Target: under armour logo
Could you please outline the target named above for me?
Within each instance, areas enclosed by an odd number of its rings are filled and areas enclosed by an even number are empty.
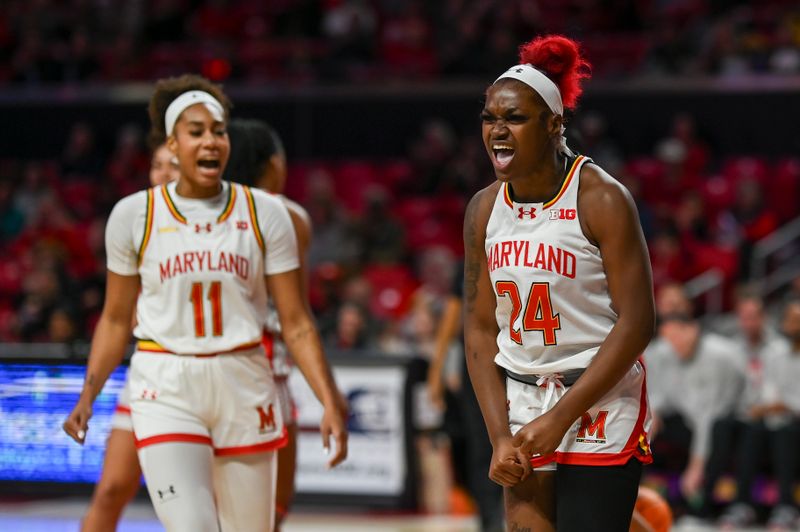
[[[248,222],[246,221],[236,221],[236,228],[239,230],[247,230],[248,228]]]
[[[154,400],[156,399],[158,394],[157,391],[153,390],[143,389],[141,395],[141,399],[150,400]]]
[[[519,74],[523,73],[524,70],[522,68],[519,68],[515,69],[516,74],[517,73],[521,73]]]
[[[158,495],[160,501],[168,500],[175,497],[176,493],[175,489],[173,485],[169,485],[168,489],[164,490],[157,490]]]
[[[197,233],[206,232],[210,233],[212,230],[212,225],[210,222],[204,225],[199,224],[195,224],[195,232]]]
[[[523,207],[519,207],[518,210],[518,218],[523,220],[524,216],[529,216],[531,220],[532,219],[537,218],[535,214],[536,210],[535,208],[530,208],[530,209],[526,211]]]

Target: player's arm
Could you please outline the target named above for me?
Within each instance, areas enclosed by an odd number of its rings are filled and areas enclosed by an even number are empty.
[[[290,208],[289,212],[297,241],[298,256],[300,263],[300,268],[301,282],[304,300],[308,302],[308,293],[309,289],[308,282],[308,253],[312,238],[312,230],[309,220]]]
[[[77,404],[63,425],[64,431],[79,443],[83,443],[88,426],[88,421],[92,414],[92,403],[101,390],[110,373],[122,362],[130,337],[130,329],[140,284],[139,275],[125,276],[108,271],[104,306],[93,336],[84,385]]]
[[[484,245],[486,228],[492,206],[494,185],[476,194],[467,207],[464,224],[464,333],[466,362],[471,382],[478,400],[494,451],[490,468],[490,477],[496,482],[505,486],[513,486],[526,476],[530,467],[527,459],[518,455],[512,445],[508,421],[505,381],[504,371],[493,362],[498,350],[497,341],[498,328],[495,315],[496,300],[489,276]]]
[[[324,413],[320,428],[323,440],[323,445],[326,450],[330,448],[329,439],[332,434],[336,441],[336,453],[328,463],[332,467],[344,460],[347,454],[347,433],[338,403],[338,392],[329,366],[324,353],[319,335],[302,292],[299,268],[285,272],[267,275],[267,283],[278,313],[285,342],[294,359],[313,391],[324,407]]]
[[[433,353],[430,363],[427,378],[427,387],[432,403],[441,409],[445,408],[443,393],[442,373],[450,345],[457,333],[461,322],[462,306],[461,301],[458,297],[451,295],[447,298],[442,316],[439,322],[436,334]],[[461,383],[466,387],[470,383]]]
[[[583,230],[589,240],[597,245],[600,250],[607,279],[612,306],[618,315],[618,319],[593,360],[584,373],[549,413],[547,421],[553,425],[541,427],[537,436],[548,438],[545,434],[560,435],[556,440],[537,444],[538,452],[551,451],[555,449],[566,431],[574,421],[605,395],[624,376],[644,350],[653,336],[655,328],[655,312],[652,287],[652,274],[646,245],[633,199],[625,188],[592,164],[583,170],[578,207]]]

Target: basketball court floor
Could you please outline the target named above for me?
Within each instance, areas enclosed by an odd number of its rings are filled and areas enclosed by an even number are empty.
[[[477,522],[473,517],[397,515],[358,513],[338,513],[301,508],[287,519],[284,529],[287,532],[478,532]],[[0,530],[10,532],[76,532],[79,527],[79,519],[87,504],[86,498],[74,498],[20,502],[0,502]],[[148,501],[136,501],[126,511],[118,532],[163,532]],[[673,527],[674,532],[707,532],[718,529],[708,526],[687,526]],[[765,529],[747,529],[747,532],[755,532]]]

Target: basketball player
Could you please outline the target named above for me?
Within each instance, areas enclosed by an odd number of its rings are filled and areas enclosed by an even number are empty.
[[[333,467],[346,457],[347,434],[336,401],[335,385],[302,294],[295,237],[288,212],[281,201],[265,193],[221,180],[230,150],[226,129],[229,102],[219,87],[195,75],[159,81],[150,104],[152,125],[165,133],[169,149],[179,159],[180,180],[129,196],[118,203],[110,215],[107,230],[108,275],[105,306],[93,340],[83,392],[63,427],[79,444],[84,441],[93,401],[110,373],[122,358],[134,307],[137,313],[135,336],[139,339],[130,368],[131,411],[139,459],[157,515],[167,530],[226,531],[272,530],[274,516],[275,450],[285,444],[286,434],[271,373],[260,342],[266,314],[267,290],[274,299],[288,347],[325,409],[320,426],[324,450],[330,453],[330,436],[337,442],[328,466]]]
[[[312,234],[311,219],[303,207],[282,195],[285,185],[287,173],[287,163],[282,141],[274,129],[260,120],[231,120],[228,130],[231,141],[231,161],[225,171],[230,178],[248,186],[258,188],[277,195],[288,209],[297,238],[301,277],[304,299],[308,297],[306,257]],[[271,363],[283,418],[288,434],[288,444],[278,451],[278,461],[275,526],[276,531],[288,512],[294,495],[294,479],[296,466],[297,436],[296,413],[288,385],[291,363],[286,345],[281,336],[280,324],[274,306],[270,305],[264,338],[264,345]]]
[[[93,496],[82,523],[82,532],[101,532],[115,529],[125,506],[138,493],[141,470],[137,457],[130,412],[130,402],[128,382],[126,378],[125,386],[119,396],[115,412],[112,418],[112,428],[107,441],[102,473],[95,487]],[[149,176],[151,187],[177,180],[180,175],[177,160],[164,143],[159,143],[153,151]]]
[[[588,158],[571,153],[564,139],[564,109],[574,109],[588,66],[574,41],[556,35],[532,40],[521,48],[521,63],[508,69],[487,89],[482,118],[482,136],[498,180],[472,197],[465,216],[465,335],[468,369],[494,449],[488,475],[504,487],[507,525],[510,530],[624,531],[629,529],[643,464],[652,461],[647,435],[649,420],[644,369],[638,359],[654,332],[654,309],[650,263],[634,203],[627,190]]]
[[[149,176],[150,186],[156,186],[177,180],[180,174],[176,157],[169,150],[165,143],[160,143],[153,151]]]

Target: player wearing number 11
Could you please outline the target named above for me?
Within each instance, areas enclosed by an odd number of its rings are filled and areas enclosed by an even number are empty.
[[[83,392],[63,428],[79,443],[84,442],[93,403],[112,369],[120,363],[127,344],[133,308],[138,316],[134,334],[138,340],[129,371],[132,421],[139,459],[155,511],[167,530],[264,532],[272,529],[275,498],[275,451],[286,443],[286,434],[270,367],[260,342],[266,317],[268,289],[277,310],[285,341],[324,408],[320,429],[326,450],[332,435],[336,441],[329,465],[334,466],[347,456],[347,434],[338,404],[338,394],[302,291],[295,234],[289,214],[282,201],[261,191],[221,180],[231,150],[226,130],[229,102],[219,87],[196,75],[159,81],[150,104],[153,125],[160,128],[179,164],[180,180],[128,196],[116,204],[105,229],[108,273],[104,308],[93,339]]]
[[[589,67],[574,41],[557,36],[535,39],[521,47],[521,64],[511,67],[487,89],[482,118],[482,137],[498,181],[476,194],[467,208],[464,225],[465,257],[465,341],[468,368],[493,447],[489,476],[504,487],[508,530],[627,531],[636,499],[642,464],[651,461],[647,433],[649,422],[644,370],[638,358],[655,329],[649,258],[634,204],[626,189],[586,157],[572,153],[564,139],[564,108],[574,109]]]

